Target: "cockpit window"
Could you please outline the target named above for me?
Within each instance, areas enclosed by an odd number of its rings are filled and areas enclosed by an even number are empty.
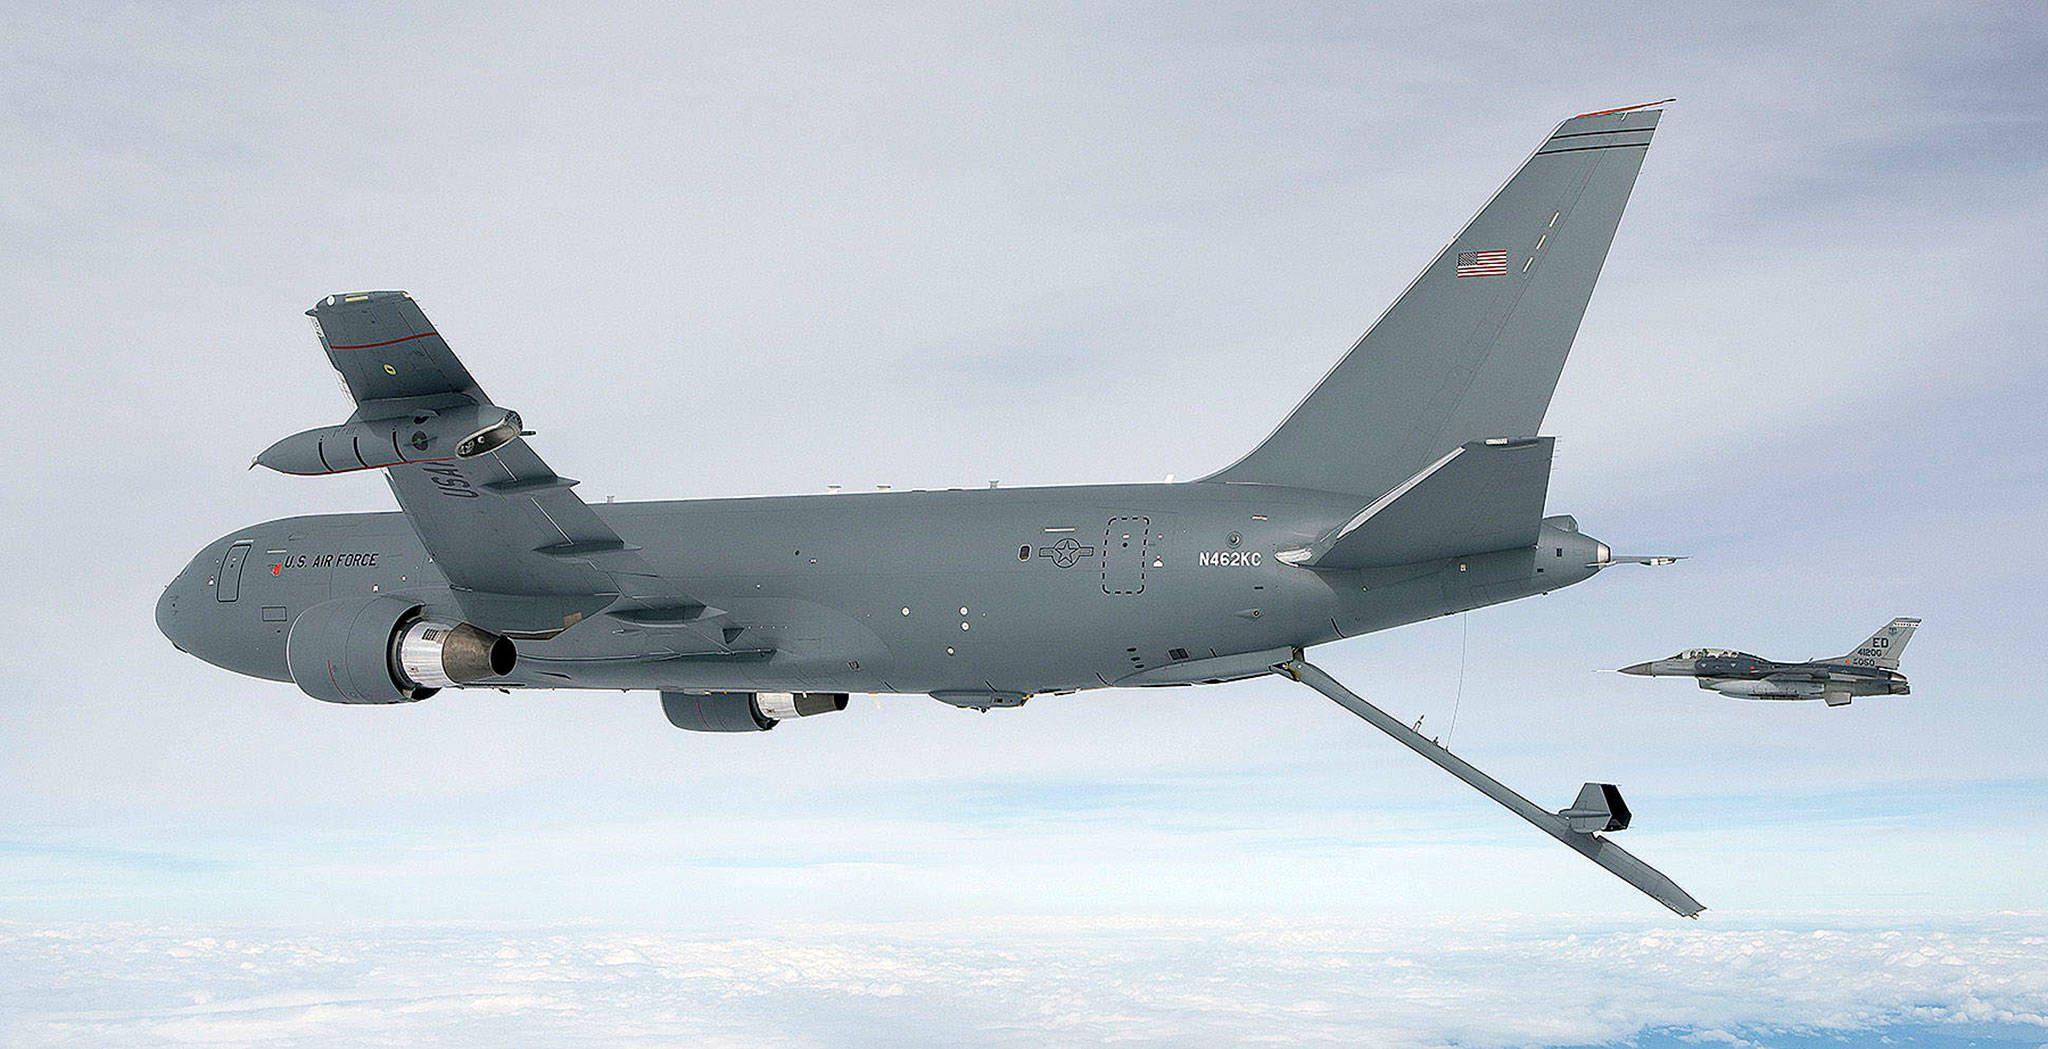
[[[1741,653],[1731,650],[1700,648],[1682,651],[1675,659],[1696,659],[1714,657],[1738,657]]]

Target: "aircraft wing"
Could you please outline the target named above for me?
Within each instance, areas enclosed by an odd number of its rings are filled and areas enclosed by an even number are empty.
[[[700,633],[705,651],[724,651],[723,633],[702,621],[718,614],[676,590],[571,490],[577,482],[557,474],[527,445],[515,414],[494,406],[406,292],[388,291],[329,296],[309,311],[324,347],[358,405],[347,424],[280,441],[272,451],[310,436],[318,465],[301,473],[382,466],[402,509],[473,623],[490,631],[525,636],[551,636],[602,610],[650,625]],[[465,454],[452,444],[464,426],[441,433],[442,420],[506,420],[491,450]]]
[[[452,394],[482,396],[473,379],[407,293],[400,291],[377,291],[328,296],[308,311],[331,362],[358,403]]]

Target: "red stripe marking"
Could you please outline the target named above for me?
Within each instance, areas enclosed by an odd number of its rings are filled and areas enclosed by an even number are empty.
[[[380,347],[420,338],[436,335],[435,331],[426,332],[385,341],[356,345],[344,345],[330,344],[330,349],[339,350],[353,350]]]
[[[1676,98],[1668,98],[1660,101],[1579,114],[1571,119],[1576,119],[1583,117],[1606,115],[1657,106],[1676,101]]]

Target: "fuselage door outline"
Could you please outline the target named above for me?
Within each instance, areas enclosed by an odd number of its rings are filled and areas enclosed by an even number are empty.
[[[1122,516],[1110,519],[1106,528],[1101,565],[1102,584],[1105,594],[1119,596],[1143,594],[1150,538],[1149,518],[1142,516]]]
[[[243,567],[253,546],[253,542],[244,540],[232,544],[225,553],[217,575],[216,590],[217,600],[222,603],[230,603],[238,600],[239,584]]]

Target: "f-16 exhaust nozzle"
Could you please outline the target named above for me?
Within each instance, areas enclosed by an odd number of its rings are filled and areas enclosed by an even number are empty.
[[[421,687],[438,688],[469,684],[477,681],[510,673],[516,664],[516,648],[511,640],[466,623],[454,625],[421,619],[403,627],[393,639],[394,661],[400,676]]]
[[[477,457],[498,450],[524,434],[519,413],[492,405],[418,411],[404,416],[361,420],[304,431],[278,441],[256,457],[254,464],[293,475],[322,475],[413,463]]]

